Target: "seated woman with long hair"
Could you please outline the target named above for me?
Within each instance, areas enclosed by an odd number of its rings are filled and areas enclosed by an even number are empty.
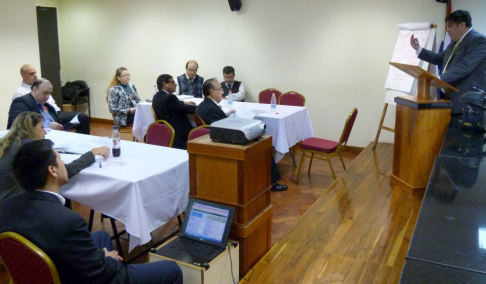
[[[10,196],[24,192],[14,175],[12,165],[15,156],[21,146],[30,141],[37,139],[44,139],[46,132],[44,128],[44,120],[41,114],[33,112],[23,112],[17,116],[12,125],[9,132],[0,141],[0,201]],[[65,164],[69,178],[75,175],[95,162],[95,155],[101,155],[106,159],[109,153],[109,147],[94,148],[69,164]]]
[[[136,105],[140,102],[140,99],[135,86],[130,83],[130,75],[127,69],[123,67],[118,68],[108,87],[107,98],[110,113],[112,113],[115,125],[122,126],[126,126],[130,124],[133,124]]]

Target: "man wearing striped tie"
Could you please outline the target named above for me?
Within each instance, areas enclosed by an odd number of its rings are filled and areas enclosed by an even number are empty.
[[[486,91],[486,37],[472,29],[472,21],[469,11],[457,10],[452,13],[445,18],[446,30],[452,40],[449,45],[442,53],[436,53],[425,49],[421,47],[417,39],[412,35],[410,39],[411,46],[417,51],[418,58],[436,65],[443,65],[443,72],[439,78],[457,88],[460,92],[454,92],[446,91],[444,98],[453,101],[452,115],[461,115],[463,106],[460,100],[461,95],[470,91],[474,91],[474,86]]]

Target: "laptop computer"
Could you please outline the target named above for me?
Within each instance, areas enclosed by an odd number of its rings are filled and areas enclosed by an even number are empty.
[[[174,239],[156,251],[156,253],[162,256],[187,263],[199,266],[205,266],[217,256],[223,252],[226,248],[228,237],[230,231],[235,209],[234,207],[198,199],[190,198],[183,223],[179,233],[179,237]]]

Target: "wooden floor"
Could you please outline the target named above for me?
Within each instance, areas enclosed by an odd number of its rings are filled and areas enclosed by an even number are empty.
[[[297,223],[286,233],[245,277],[249,283],[397,283],[399,279],[420,207],[422,198],[410,195],[390,184],[390,177],[392,166],[393,144],[379,144],[374,153],[370,144],[355,160],[330,188],[325,190],[322,195]],[[248,283],[243,280],[239,283]]]
[[[314,161],[310,175],[306,171],[308,159],[304,164],[299,183],[295,183],[296,171],[288,154],[278,165],[283,178],[282,182],[289,185],[289,190],[284,192],[272,192],[272,202],[274,206],[274,212],[272,220],[272,249],[256,267],[250,279],[252,283],[397,283],[403,264],[409,241],[416,221],[421,199],[403,193],[390,187],[389,180],[392,163],[392,145],[380,143],[375,154],[367,147],[357,159],[358,153],[350,151],[342,153],[348,170],[344,172],[338,157],[332,159],[337,176],[341,176],[334,185],[330,169],[324,161]],[[177,220],[173,220],[152,233],[153,240],[147,245],[138,247],[127,256],[132,257],[149,246],[159,241],[178,228]],[[91,122],[91,134],[99,136],[111,136],[112,125]],[[105,230],[112,234],[109,219],[101,222],[97,212],[92,230]],[[75,210],[88,221],[89,207],[79,204]],[[3,265],[0,269],[0,283],[8,283]],[[123,252],[127,255],[128,241],[127,236],[122,236]],[[147,253],[136,259],[133,263],[142,263],[147,261]],[[122,139],[131,141],[131,134],[122,134]],[[310,207],[311,211],[296,225],[300,218]],[[296,158],[298,163],[300,157],[300,151],[296,146]],[[118,230],[123,229],[123,224],[117,222]],[[319,199],[318,203],[313,205]]]

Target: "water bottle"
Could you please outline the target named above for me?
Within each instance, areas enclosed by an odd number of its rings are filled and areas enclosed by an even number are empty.
[[[49,132],[51,127],[50,126],[50,122],[48,114],[48,108],[44,106],[43,111],[44,125],[44,130],[45,128],[46,132]]]
[[[275,112],[276,110],[276,98],[275,93],[272,93],[271,102],[271,108],[272,112]]]
[[[228,100],[227,98],[228,102],[228,107],[231,108],[233,107],[233,101],[232,94],[232,90],[230,89],[227,96]]]
[[[155,96],[155,95],[158,91],[157,87],[158,86],[154,85],[153,92],[153,96]]]
[[[113,142],[112,151],[113,156],[115,157],[119,157],[121,153],[120,140],[120,134],[118,130],[118,126],[114,126],[114,129],[111,137]]]

